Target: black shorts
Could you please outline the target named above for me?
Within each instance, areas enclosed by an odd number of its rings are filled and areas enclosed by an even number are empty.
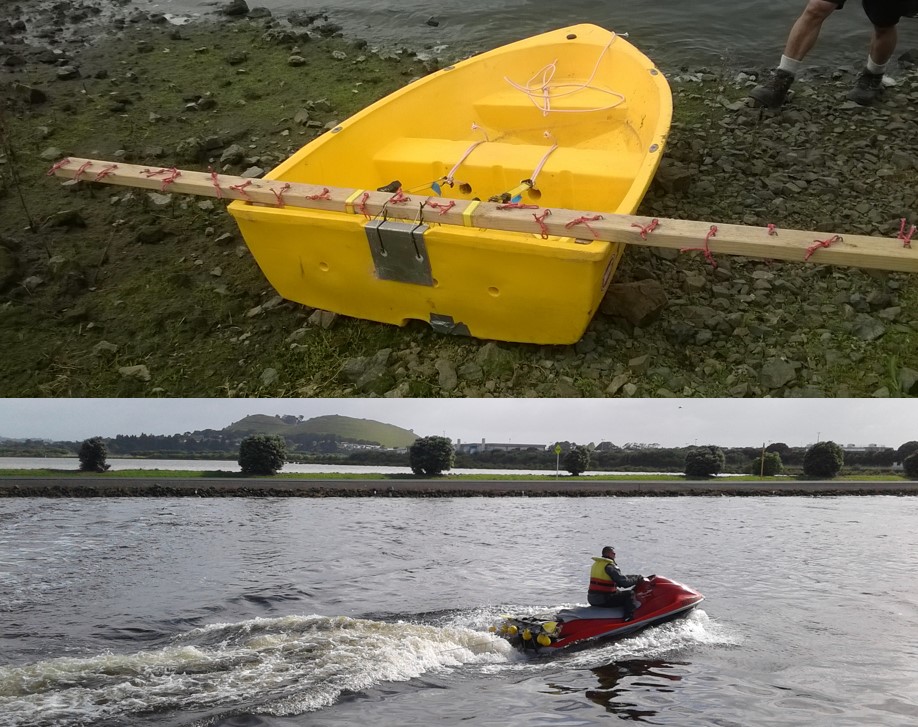
[[[863,9],[871,23],[878,27],[884,28],[896,26],[902,17],[911,17],[918,14],[918,0],[862,0]],[[839,10],[844,7],[846,0],[831,0],[836,4]]]

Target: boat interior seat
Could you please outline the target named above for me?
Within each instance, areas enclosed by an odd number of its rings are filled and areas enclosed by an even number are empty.
[[[550,183],[558,187],[553,205],[584,209],[612,210],[632,186],[634,178],[645,157],[640,151],[609,154],[609,163],[604,164],[596,158],[601,154],[596,149],[559,146],[546,160],[539,177],[544,192]],[[485,198],[516,186],[521,180],[529,178],[551,148],[549,144],[540,145],[498,141],[483,143],[470,153],[455,173],[455,179],[471,182],[474,196]],[[410,190],[418,180],[436,180],[448,173],[467,151],[472,141],[435,138],[402,137],[380,147],[374,154],[375,171],[379,179],[399,179]]]
[[[546,115],[543,110],[547,104],[537,90],[531,95],[513,88],[508,88],[477,99],[473,105],[475,118],[484,126],[499,128],[513,127],[534,121],[542,125],[546,125]],[[589,119],[607,125],[610,120],[626,118],[629,114],[627,99],[594,89],[584,89],[570,93],[566,89],[559,94],[549,98],[547,107],[556,111],[555,116],[548,115],[555,123],[561,114],[571,120],[576,116],[578,120]]]

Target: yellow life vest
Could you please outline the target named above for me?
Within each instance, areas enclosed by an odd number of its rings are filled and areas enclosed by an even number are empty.
[[[617,565],[614,560],[601,557],[594,557],[591,569],[589,591],[607,593],[613,593],[617,591],[617,587],[605,570],[606,566],[610,564],[617,567]]]

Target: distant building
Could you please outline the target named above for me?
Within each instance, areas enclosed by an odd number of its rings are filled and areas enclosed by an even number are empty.
[[[512,451],[525,450],[533,448],[539,450],[545,450],[548,445],[540,444],[514,443],[504,443],[488,442],[483,438],[480,443],[463,443],[458,439],[454,448],[457,453],[468,454],[478,454],[487,451]]]
[[[383,446],[378,444],[368,444],[349,442],[339,442],[338,445],[339,449],[346,450],[382,450],[387,449]]]
[[[873,443],[866,445],[860,445],[848,444],[841,447],[844,452],[861,452],[865,453],[870,452],[877,452],[890,448],[883,445],[880,445]]]

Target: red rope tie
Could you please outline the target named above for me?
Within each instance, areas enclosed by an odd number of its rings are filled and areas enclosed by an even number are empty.
[[[92,163],[91,161],[87,161],[77,169],[75,176],[73,177],[73,181],[75,182],[80,180],[80,178]]]
[[[95,177],[94,181],[98,182],[109,176],[113,174],[114,170],[118,168],[118,164],[112,164],[100,171]]]
[[[290,184],[286,182],[280,190],[276,190],[270,187],[270,191],[275,195],[277,201],[277,205],[282,208],[285,207],[285,202],[283,198],[283,194],[290,189]]]
[[[168,185],[174,182],[182,173],[174,167],[172,168],[162,168],[156,171],[153,171],[149,169],[143,169],[140,173],[150,177],[157,176],[161,174],[166,174],[161,185],[161,191],[166,193]]]
[[[366,217],[369,219],[370,215],[367,209],[367,202],[369,198],[369,192],[364,192],[361,197],[359,201],[355,204],[355,208]]]
[[[906,218],[901,218],[900,226],[900,230],[898,235],[898,239],[903,240],[903,248],[911,248],[911,241],[912,237],[918,228],[913,224],[906,234]]]
[[[231,185],[230,189],[235,191],[239,193],[242,197],[248,200],[251,199],[247,193],[246,193],[245,189],[252,184],[252,180],[247,180],[241,184],[235,185]]]
[[[212,183],[216,191],[217,198],[222,199],[223,197],[223,193],[221,188],[219,184],[217,172],[211,167],[208,167]]]
[[[527,209],[538,209],[539,205],[530,204],[514,203],[508,203],[506,204],[499,205],[495,208],[498,210]]]
[[[451,200],[445,204],[434,201],[427,201],[426,206],[439,210],[439,214],[443,215],[455,206],[455,200]]]
[[[549,233],[547,226],[544,221],[551,213],[551,209],[545,209],[541,215],[533,214],[535,221],[539,224],[540,230],[541,239],[548,239]]]
[[[174,168],[170,169],[165,168],[161,168],[155,171],[148,168],[144,168],[140,173],[145,175],[148,177],[152,177],[157,176],[161,174],[166,174],[174,170]]]
[[[826,248],[835,243],[843,241],[842,235],[835,235],[832,237],[822,241],[818,240],[814,241],[814,244],[808,247],[804,259],[806,261],[820,248]]]
[[[169,175],[163,179],[161,186],[161,191],[166,193],[168,185],[174,183],[177,178],[181,176],[181,172],[177,169],[173,167],[171,170],[167,170]]]
[[[603,220],[602,216],[598,214],[590,217],[581,216],[565,224],[565,228],[569,229],[577,225],[582,224],[590,231],[594,238],[598,238],[598,234],[589,224],[589,222]]]
[[[717,228],[715,225],[711,225],[709,230],[704,239],[704,247],[680,248],[680,252],[694,251],[698,251],[702,252],[706,260],[710,263],[713,268],[717,268],[717,264],[709,248],[709,239],[716,236]]]
[[[47,176],[53,176],[56,171],[70,163],[71,160],[69,158],[65,158],[52,165],[48,172],[47,171]]]
[[[773,236],[777,236],[777,230],[776,225],[772,223],[768,223],[767,226],[767,231],[768,235]]]
[[[643,240],[647,240],[647,235],[655,230],[659,225],[659,219],[654,218],[648,225],[644,226],[637,223],[632,223],[631,227],[637,227],[640,231],[640,236]]]
[[[400,186],[396,193],[388,200],[386,204],[399,204],[403,203],[410,202],[411,198],[405,195],[401,187]]]
[[[308,200],[331,200],[330,191],[326,186],[322,192],[317,194],[311,195],[307,195],[304,197]]]

